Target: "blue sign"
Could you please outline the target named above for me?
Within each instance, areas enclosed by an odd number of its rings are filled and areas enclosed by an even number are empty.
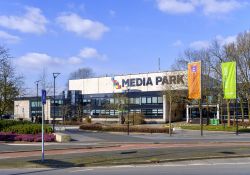
[[[41,99],[43,105],[46,104],[46,90],[42,90],[42,94]]]

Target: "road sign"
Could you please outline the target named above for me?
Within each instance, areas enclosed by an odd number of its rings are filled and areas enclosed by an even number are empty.
[[[42,90],[42,94],[41,98],[42,104],[46,104],[46,90]]]

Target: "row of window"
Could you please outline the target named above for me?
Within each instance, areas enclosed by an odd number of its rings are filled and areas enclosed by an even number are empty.
[[[129,113],[131,114],[136,113],[142,113],[146,116],[163,116],[163,109],[131,109]],[[83,110],[83,113],[86,114],[90,114],[90,113],[95,116],[96,115],[111,115],[109,116],[119,115],[119,111],[117,110]]]
[[[31,107],[42,107],[42,105],[41,101],[31,101]],[[55,100],[55,104],[63,105],[61,104],[63,104],[63,100]],[[52,106],[54,103],[54,102],[52,99],[51,102]]]
[[[162,104],[163,102],[163,98],[161,97],[138,97],[134,98],[127,98],[129,99],[123,98],[118,98],[120,99],[114,98],[99,98],[87,99],[83,99],[83,104],[84,106],[92,104],[92,105],[101,106],[105,105],[106,104],[133,104],[137,105],[146,104]]]

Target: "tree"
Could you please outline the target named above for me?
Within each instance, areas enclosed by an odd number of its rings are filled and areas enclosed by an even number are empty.
[[[14,99],[18,96],[23,92],[22,86],[23,82],[23,77],[17,75],[14,67],[11,62],[11,57],[8,49],[5,48],[0,46],[0,116],[6,113],[12,113],[14,106]]]
[[[94,77],[94,73],[92,69],[87,67],[83,68],[80,68],[77,70],[71,73],[69,77],[70,80],[78,79],[82,79]]]
[[[121,93],[117,94],[114,94],[114,101],[115,102],[111,103],[110,102],[105,104],[104,107],[105,109],[110,110],[115,110],[119,112],[119,122],[123,123],[122,121],[124,118],[124,113],[128,107],[128,100],[129,100],[127,96],[127,94]]]

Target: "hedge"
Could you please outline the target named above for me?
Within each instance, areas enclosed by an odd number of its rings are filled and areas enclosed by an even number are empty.
[[[0,141],[17,141],[34,142],[40,142],[42,141],[42,137],[41,134],[19,134],[11,132],[0,132]],[[55,140],[55,135],[51,134],[44,134],[44,141],[47,142],[54,142]]]
[[[103,131],[114,132],[127,132],[127,128],[128,129],[126,125],[121,125],[107,126],[99,124],[84,124],[80,126],[80,129],[87,130]],[[168,133],[169,131],[170,130],[166,127],[155,127],[137,126],[130,126],[129,129],[130,132],[135,132],[152,133]]]
[[[20,125],[16,125],[10,126],[8,127],[3,129],[2,131],[5,132],[13,132],[19,134],[37,134],[42,132],[42,129],[40,124],[18,124]],[[44,125],[44,132],[47,133],[52,133],[52,128],[50,126],[46,125]]]
[[[33,124],[29,121],[24,121],[10,120],[0,120],[0,131],[1,131],[5,128],[7,128],[11,126],[23,124]]]

